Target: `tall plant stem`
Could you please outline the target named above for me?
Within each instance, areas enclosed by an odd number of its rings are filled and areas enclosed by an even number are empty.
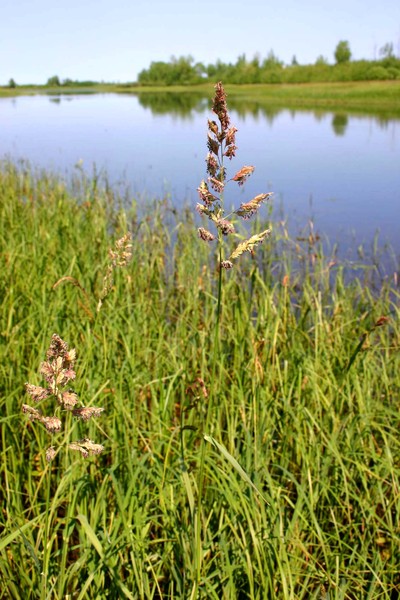
[[[222,297],[222,269],[220,265],[222,260],[222,235],[220,232],[219,237],[219,262],[218,260],[219,267],[217,297],[217,304],[214,331],[214,339],[212,357],[212,363],[210,389],[208,400],[205,424],[202,434],[209,433],[213,413],[214,401],[217,389],[216,382],[217,362],[220,355],[220,332]],[[198,476],[198,499],[196,512],[194,518],[194,526],[195,556],[196,572],[190,600],[194,600],[198,598],[198,593],[201,577],[202,555],[202,519],[201,506],[203,495],[205,488],[205,467],[206,445],[203,437],[201,447],[200,462]]]
[[[42,582],[41,591],[41,600],[45,600],[48,596],[47,590],[48,586],[49,557],[49,550],[48,546],[49,542],[50,509],[51,474],[51,468],[49,464],[45,464],[46,474],[46,487],[45,510],[45,526],[43,540],[43,553],[42,572],[41,574],[43,578]]]

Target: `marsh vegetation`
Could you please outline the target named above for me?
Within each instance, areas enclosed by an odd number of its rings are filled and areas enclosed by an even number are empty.
[[[167,199],[142,203],[80,170],[68,179],[4,161],[0,170],[0,240],[2,276],[0,282],[0,395],[2,423],[0,579],[3,598],[46,598],[213,599],[395,599],[399,591],[400,443],[398,438],[400,378],[399,274],[395,255],[383,265],[377,251],[370,262],[348,263],[326,252],[311,222],[302,236],[291,237],[284,221],[273,221],[264,204],[270,200],[268,189],[230,211],[224,186],[244,183],[255,169],[247,164],[229,175],[228,166],[236,153],[236,128],[229,122],[223,90],[217,86],[213,107],[220,123],[208,120],[207,179],[200,182],[198,211],[213,232],[199,226],[193,206],[176,206]],[[54,414],[44,413],[49,398],[55,400]]]
[[[41,550],[47,522],[50,591],[54,598],[188,598],[201,563],[199,598],[320,598],[323,592],[333,598],[394,598],[399,588],[399,498],[400,470],[399,417],[400,367],[399,290],[396,274],[380,279],[376,267],[365,268],[349,279],[344,264],[331,262],[311,235],[301,241],[291,240],[277,224],[253,260],[250,255],[225,277],[221,301],[220,352],[214,373],[210,373],[216,295],[213,259],[196,234],[191,210],[178,213],[166,203],[155,203],[139,217],[135,203],[123,210],[110,190],[100,190],[89,180],[75,181],[73,194],[55,177],[19,171],[9,164],[0,173],[1,269],[1,342],[2,464],[1,473],[2,527],[0,575],[4,597],[40,598],[42,590]],[[55,331],[77,349],[76,391],[86,405],[98,404],[106,410],[90,427],[90,434],[106,446],[101,456],[85,461],[65,453],[48,464],[44,459],[48,433],[26,423],[21,411],[25,382],[39,383],[38,366]],[[107,251],[128,228],[132,233],[132,262],[116,273],[112,289],[99,312],[95,311],[109,260]],[[226,451],[210,444],[204,460],[204,491],[200,503],[195,503],[203,426],[208,404],[206,388],[211,377],[215,380],[211,435]],[[46,475],[50,475],[50,510],[46,521]],[[233,467],[235,459],[263,496]],[[200,563],[198,554],[197,535],[202,539]],[[82,436],[78,424],[72,435]]]

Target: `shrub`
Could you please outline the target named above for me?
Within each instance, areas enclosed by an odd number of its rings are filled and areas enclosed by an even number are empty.
[[[367,74],[369,80],[384,80],[389,79],[391,78],[389,74],[388,70],[381,66],[375,66],[369,69]]]
[[[400,79],[400,68],[390,67],[387,70],[387,72],[389,76],[390,79]]]

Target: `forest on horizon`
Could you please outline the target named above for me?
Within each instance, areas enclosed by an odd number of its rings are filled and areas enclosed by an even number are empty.
[[[330,63],[326,57],[319,55],[314,64],[300,64],[294,54],[289,64],[285,64],[271,49],[264,59],[259,53],[249,60],[244,53],[238,56],[235,62],[224,62],[218,58],[215,63],[206,64],[197,61],[190,55],[178,57],[172,56],[169,61],[152,61],[149,67],[139,72],[136,81],[126,81],[123,85],[155,86],[196,85],[220,80],[227,84],[286,84],[309,83],[327,83],[357,81],[374,81],[400,80],[400,57],[395,56],[393,43],[386,43],[379,50],[379,59],[369,60],[365,59],[353,60],[349,42],[340,40],[334,51],[334,63]],[[70,78],[61,79],[57,74],[49,77],[44,85],[48,87],[87,87],[111,83],[103,81],[88,80],[82,81]],[[15,79],[11,77],[6,88],[30,87],[26,85],[19,86]]]

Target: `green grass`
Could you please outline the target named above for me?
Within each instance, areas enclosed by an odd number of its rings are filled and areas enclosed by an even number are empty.
[[[213,332],[216,298],[214,264],[208,249],[197,237],[191,210],[178,214],[160,201],[146,208],[133,203],[125,209],[109,188],[104,191],[92,180],[74,181],[70,188],[53,176],[4,165],[0,172],[0,339],[1,479],[0,598],[25,598],[114,598],[155,599],[190,598],[200,569],[200,585],[195,597],[207,599],[397,599],[400,588],[400,454],[399,429],[400,358],[399,291],[393,275],[374,288],[375,270],[364,268],[362,279],[349,279],[343,264],[332,265],[319,246],[289,239],[277,224],[254,260],[249,256],[224,277],[218,362],[212,374]],[[105,407],[104,416],[68,433],[73,437],[89,436],[107,447],[101,456],[84,460],[72,453],[62,453],[48,466],[43,458],[49,435],[21,413],[25,381],[40,384],[39,367],[54,332],[78,350],[76,390],[84,403]],[[128,229],[133,233],[133,261],[115,274],[114,287],[97,314],[96,307],[108,261],[107,250]],[[208,390],[213,377],[213,408],[209,431],[203,431],[207,402],[198,379],[203,379]],[[43,541],[48,539],[48,589],[42,585]],[[196,497],[202,446],[205,451],[203,497]],[[46,479],[50,476],[50,511],[46,519]],[[381,316],[389,317],[386,324],[375,326]]]
[[[235,99],[243,101],[256,102],[267,105],[312,108],[318,107],[325,108],[345,108],[349,110],[374,111],[389,111],[393,118],[400,115],[400,81],[371,81],[369,82],[312,83],[302,84],[275,84],[229,85],[225,86],[231,100]],[[205,84],[193,86],[141,87],[136,85],[100,84],[87,87],[49,88],[45,86],[22,86],[12,89],[0,87],[0,96],[28,95],[37,93],[60,94],[105,93],[104,92],[146,94],[165,93],[186,94],[196,92],[208,97],[213,96],[213,85]]]

